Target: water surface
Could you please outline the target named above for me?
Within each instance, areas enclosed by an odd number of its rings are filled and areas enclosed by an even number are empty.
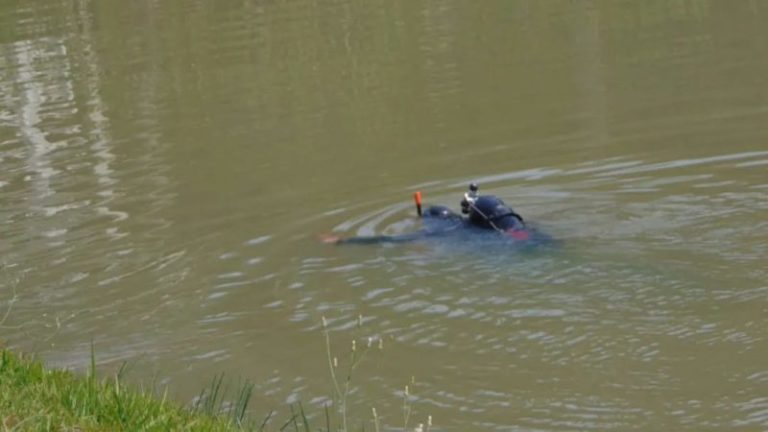
[[[768,221],[768,35],[765,6],[758,1],[484,2],[431,1],[127,2],[111,4],[84,0],[7,1],[0,8],[0,286],[3,339],[19,350],[39,352],[51,365],[85,369],[92,341],[105,372],[131,360],[136,381],[158,379],[179,401],[188,402],[219,372],[255,382],[254,416],[300,401],[319,418],[332,389],[319,321],[325,316],[342,369],[352,339],[383,341],[383,350],[373,349],[355,373],[350,419],[369,428],[373,406],[389,428],[402,426],[402,391],[409,383],[414,425],[432,415],[436,430],[760,430],[768,428]],[[418,228],[409,196],[421,189],[426,201],[455,207],[470,180],[497,195],[562,242],[560,249],[518,253],[469,244],[423,243],[378,247],[332,247],[316,240],[319,234],[360,235],[403,233]]]

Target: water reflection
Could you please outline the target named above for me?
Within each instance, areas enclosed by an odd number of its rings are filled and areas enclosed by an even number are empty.
[[[117,323],[108,318],[116,314],[116,307],[127,312],[126,303],[145,301],[148,292],[125,295],[122,288],[109,288],[122,280],[134,284],[138,275],[153,269],[165,270],[158,280],[170,281],[177,276],[165,268],[183,254],[162,252],[160,259],[135,252],[142,249],[140,238],[130,235],[126,223],[146,223],[146,212],[131,222],[131,200],[120,180],[136,170],[121,158],[113,146],[122,139],[112,134],[108,107],[103,97],[102,64],[92,32],[92,18],[85,1],[74,4],[62,26],[76,26],[80,31],[70,37],[40,37],[5,45],[2,68],[11,77],[6,106],[18,114],[15,118],[7,117],[8,125],[19,129],[17,136],[4,142],[4,157],[6,161],[7,193],[3,195],[5,221],[12,222],[6,232],[3,257],[7,270],[16,274],[8,280],[23,280],[24,289],[19,289],[30,312],[21,319],[26,337],[39,350],[64,331],[84,335],[99,332]],[[159,210],[173,202],[153,183],[150,194],[160,196],[147,208]],[[140,170],[164,169],[157,154],[146,152]],[[81,355],[88,350],[87,343],[81,340],[76,345]],[[130,195],[140,192],[139,183],[131,182]],[[91,302],[82,304],[80,295],[91,292]],[[136,345],[125,347],[125,352],[135,352]],[[48,307],[52,300],[59,305],[53,311]],[[59,342],[66,347],[66,338]],[[158,113],[147,112],[152,118]]]
[[[113,140],[109,133],[110,126],[106,107],[99,90],[101,72],[99,68],[100,64],[93,41],[92,26],[92,20],[88,13],[85,2],[78,1],[76,15],[78,24],[81,28],[80,38],[72,39],[73,43],[82,54],[83,64],[85,70],[83,82],[85,87],[83,91],[87,94],[88,118],[90,122],[91,150],[97,161],[93,166],[93,171],[98,184],[102,189],[95,193],[103,200],[95,204],[98,215],[112,218],[116,223],[129,218],[128,212],[111,209],[109,205],[115,198],[117,181],[112,165],[117,157],[112,149]],[[121,232],[118,226],[113,226],[105,229],[105,233],[112,238],[117,239],[128,234]]]

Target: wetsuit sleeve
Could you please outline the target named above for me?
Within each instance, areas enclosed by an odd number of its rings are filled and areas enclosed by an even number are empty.
[[[405,243],[415,241],[423,238],[427,236],[427,234],[423,232],[417,232],[408,234],[389,236],[385,235],[375,236],[363,236],[338,239],[337,244],[374,244],[397,243]]]

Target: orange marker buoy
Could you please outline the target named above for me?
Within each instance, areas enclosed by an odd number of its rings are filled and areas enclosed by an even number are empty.
[[[414,194],[414,200],[416,205],[417,211],[418,216],[421,217],[422,215],[422,201],[421,192],[417,190]]]

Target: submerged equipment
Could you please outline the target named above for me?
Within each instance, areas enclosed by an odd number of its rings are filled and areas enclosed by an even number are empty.
[[[460,203],[462,213],[468,215],[468,219],[471,224],[480,228],[493,229],[499,232],[507,234],[525,229],[526,225],[524,219],[500,199],[492,195],[480,196],[477,183],[470,183],[468,189],[464,194]],[[418,191],[413,194],[418,216],[422,217],[450,218],[449,214],[456,217],[447,207],[441,206],[428,207],[425,215],[422,210],[422,193]]]
[[[510,230],[525,229],[525,221],[521,216],[509,207],[500,199],[494,196],[478,196],[479,187],[474,183],[469,184],[469,190],[461,201],[462,213],[469,215],[469,220],[473,225],[485,228],[490,228],[502,233],[506,233]],[[519,226],[509,226],[505,226],[504,219],[512,218],[521,225]]]

